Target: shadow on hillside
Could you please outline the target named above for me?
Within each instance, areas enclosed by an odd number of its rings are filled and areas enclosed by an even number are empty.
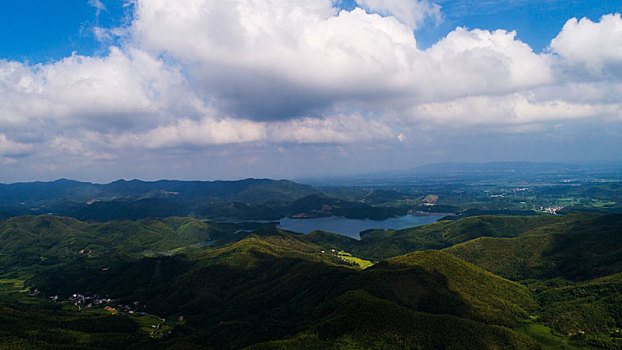
[[[563,277],[570,280],[582,281],[608,275],[622,271],[622,214],[611,214],[598,217],[592,220],[583,221],[573,224],[564,234],[553,234],[553,240],[548,250],[543,253],[543,258],[549,261],[553,268],[553,277]]]

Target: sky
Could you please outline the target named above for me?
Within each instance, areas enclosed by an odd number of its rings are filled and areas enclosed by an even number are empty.
[[[119,179],[238,179],[250,177],[295,178],[342,175],[411,168],[428,163],[455,161],[549,161],[566,162],[621,161],[622,153],[622,0],[477,0],[182,0],[24,0],[0,2],[0,183],[68,178],[102,183]]]

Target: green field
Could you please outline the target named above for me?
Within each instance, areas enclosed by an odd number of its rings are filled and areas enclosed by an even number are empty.
[[[24,280],[18,279],[0,279],[0,296],[13,293],[22,291],[24,287]]]
[[[362,269],[368,268],[369,267],[373,265],[374,264],[370,261],[359,258],[353,256],[349,253],[342,251],[338,251],[338,256],[345,260],[353,263],[357,265]]]

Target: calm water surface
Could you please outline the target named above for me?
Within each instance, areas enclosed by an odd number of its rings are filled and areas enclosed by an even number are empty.
[[[335,233],[357,239],[360,239],[360,232],[369,229],[400,229],[428,224],[438,221],[444,215],[414,216],[409,214],[405,216],[378,221],[367,219],[362,220],[337,217],[326,217],[318,218],[298,219],[284,218],[280,220],[279,228],[301,233],[309,233],[316,230],[321,230]]]

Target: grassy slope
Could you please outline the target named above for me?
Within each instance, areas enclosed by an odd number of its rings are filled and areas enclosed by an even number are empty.
[[[548,225],[566,220],[563,216],[539,216],[517,217],[495,216],[481,216],[479,217],[471,217],[456,221],[442,221],[434,224],[399,230],[371,230],[362,233],[360,242],[336,237],[331,234],[319,232],[310,234],[309,239],[318,244],[328,244],[350,252],[356,256],[375,261],[420,250],[435,249],[441,249],[480,237],[515,237],[530,229]]]
[[[40,304],[35,306],[17,305],[9,305],[0,303],[0,349],[100,349],[123,348],[146,349],[153,348],[156,344],[145,335],[140,332],[137,325],[127,317],[107,315],[102,313],[90,312],[81,313],[59,309],[56,305],[48,305]]]
[[[519,237],[507,239],[484,237],[453,246],[446,251],[504,277],[517,280],[563,277],[570,280],[587,280],[622,271],[622,214],[612,214],[599,216],[580,214],[569,216],[565,222],[542,226],[526,231]]]
[[[521,281],[529,286],[541,306],[541,320],[561,334],[576,334],[582,331],[590,334],[607,333],[616,327],[622,327],[622,297],[619,292],[622,288],[622,279],[619,272],[622,268],[622,215],[612,214],[603,216],[585,215],[574,215],[564,222],[540,227],[528,231],[516,238],[496,238],[484,237],[453,246],[445,251],[466,260],[487,270],[513,280]]]
[[[579,283],[563,282],[555,280],[548,286],[544,287],[542,282],[533,284],[529,287],[535,290],[537,299],[542,306],[541,319],[562,334],[575,334],[582,331],[590,334],[607,333],[622,326],[622,278],[622,272],[613,275]]]
[[[622,214],[600,215],[576,213],[564,216],[513,217],[475,217],[448,223],[444,222],[426,226],[397,231],[374,231],[364,235],[361,242],[339,238],[327,233],[318,232],[309,236],[313,241],[346,249],[361,257],[380,257],[393,255],[408,249],[449,246],[445,251],[501,276],[528,285],[542,309],[535,313],[558,334],[566,335],[584,331],[590,334],[607,334],[614,329],[622,327],[622,316],[620,291],[622,287],[618,272],[622,270]],[[472,285],[464,290],[475,291]]]
[[[195,326],[203,339],[208,346],[236,348],[264,340],[257,348],[298,348],[304,343],[307,348],[344,347],[392,347],[416,343],[422,347],[501,348],[536,347],[534,342],[502,326],[515,324],[518,319],[528,316],[526,310],[534,305],[524,287],[495,276],[445,253],[430,252],[384,262],[362,271],[337,265],[316,252],[319,247],[303,243],[295,236],[281,233],[276,235],[254,236],[229,246],[208,253],[209,259],[200,263],[191,271],[181,276],[173,290],[185,291],[185,295],[173,294],[159,303],[167,306],[183,299],[179,308]],[[504,300],[490,293],[506,293],[510,296]],[[465,275],[457,282],[449,282],[457,274]],[[468,288],[472,288],[474,295],[469,295]],[[503,309],[511,310],[504,315]]]
[[[448,289],[460,295],[470,306],[471,317],[485,322],[513,326],[521,319],[525,319],[538,307],[525,286],[509,281],[444,252],[430,250],[422,252],[416,252],[387,260],[390,265],[405,266],[421,266],[427,271],[439,273],[446,277]]]
[[[197,220],[188,218],[147,219],[135,221],[117,221],[90,224],[73,219],[43,215],[45,216],[26,216],[13,218],[0,222],[0,240],[2,244],[0,262],[4,267],[18,266],[22,268],[34,265],[43,266],[50,266],[69,260],[80,260],[99,261],[102,268],[109,264],[112,256],[116,259],[126,256],[138,257],[146,250],[162,251],[190,245],[209,240],[210,236],[218,232],[209,225]]]
[[[456,349],[539,349],[537,343],[506,328],[498,326],[491,326],[453,316],[422,313],[386,300],[375,297],[361,290],[354,290],[346,293],[335,299],[333,312],[307,331],[283,340],[272,341],[252,346],[249,349]]]
[[[59,259],[54,269],[48,269],[41,259],[24,260],[48,279],[31,279],[47,288],[88,288],[92,291],[108,291],[147,303],[149,310],[158,315],[185,315],[188,324],[175,330],[176,337],[163,345],[188,344],[224,348],[238,348],[263,342],[259,347],[296,348],[303,343],[316,348],[404,347],[443,348],[522,348],[538,347],[534,342],[508,329],[534,313],[537,306],[527,288],[476,267],[498,258],[500,266],[514,273],[523,263],[507,267],[502,258],[505,251],[515,251],[500,243],[499,254],[468,263],[447,252],[431,251],[417,252],[389,259],[364,270],[346,266],[338,257],[319,252],[331,246],[349,245],[347,250],[356,254],[356,241],[319,233],[307,236],[276,230],[264,230],[224,247],[188,251],[171,257],[142,257],[134,247],[144,243],[162,249],[203,239],[210,227],[200,222],[177,218],[93,224],[44,216],[1,222],[0,239],[10,243],[3,247],[0,260],[6,256],[20,256],[19,239],[42,251],[47,245],[50,256],[46,260]],[[427,242],[439,237],[447,242],[458,241],[482,234],[515,238],[471,240],[455,249],[482,242],[522,242],[527,237],[555,237],[566,229],[571,239],[549,239],[556,249],[546,250],[539,241],[523,247],[524,251],[532,252],[542,249],[541,255],[533,254],[535,265],[548,259],[567,263],[571,254],[579,254],[586,259],[594,258],[592,249],[611,248],[603,259],[609,259],[610,264],[594,263],[588,271],[600,276],[617,267],[615,244],[607,240],[618,238],[619,216],[574,216],[564,217],[518,218],[472,218],[421,229],[394,231],[379,240],[378,256],[389,253],[383,244],[392,241]],[[543,307],[539,317],[559,331],[581,327],[592,322],[599,331],[620,319],[619,301],[613,292],[620,290],[619,277],[614,276],[581,282],[539,280],[529,285]],[[129,258],[104,271],[86,261],[100,261],[96,253],[104,249],[94,246],[92,257],[76,255],[84,264],[75,264],[76,260],[64,260],[67,249],[72,252],[95,237],[101,247],[120,245]],[[569,325],[558,322],[557,314],[566,315],[579,323]],[[549,271],[559,274],[565,271],[553,264]],[[119,258],[112,250],[107,263]],[[512,259],[516,260],[525,253],[516,253]],[[585,240],[593,235],[599,239]],[[478,233],[468,233],[478,227]]]

